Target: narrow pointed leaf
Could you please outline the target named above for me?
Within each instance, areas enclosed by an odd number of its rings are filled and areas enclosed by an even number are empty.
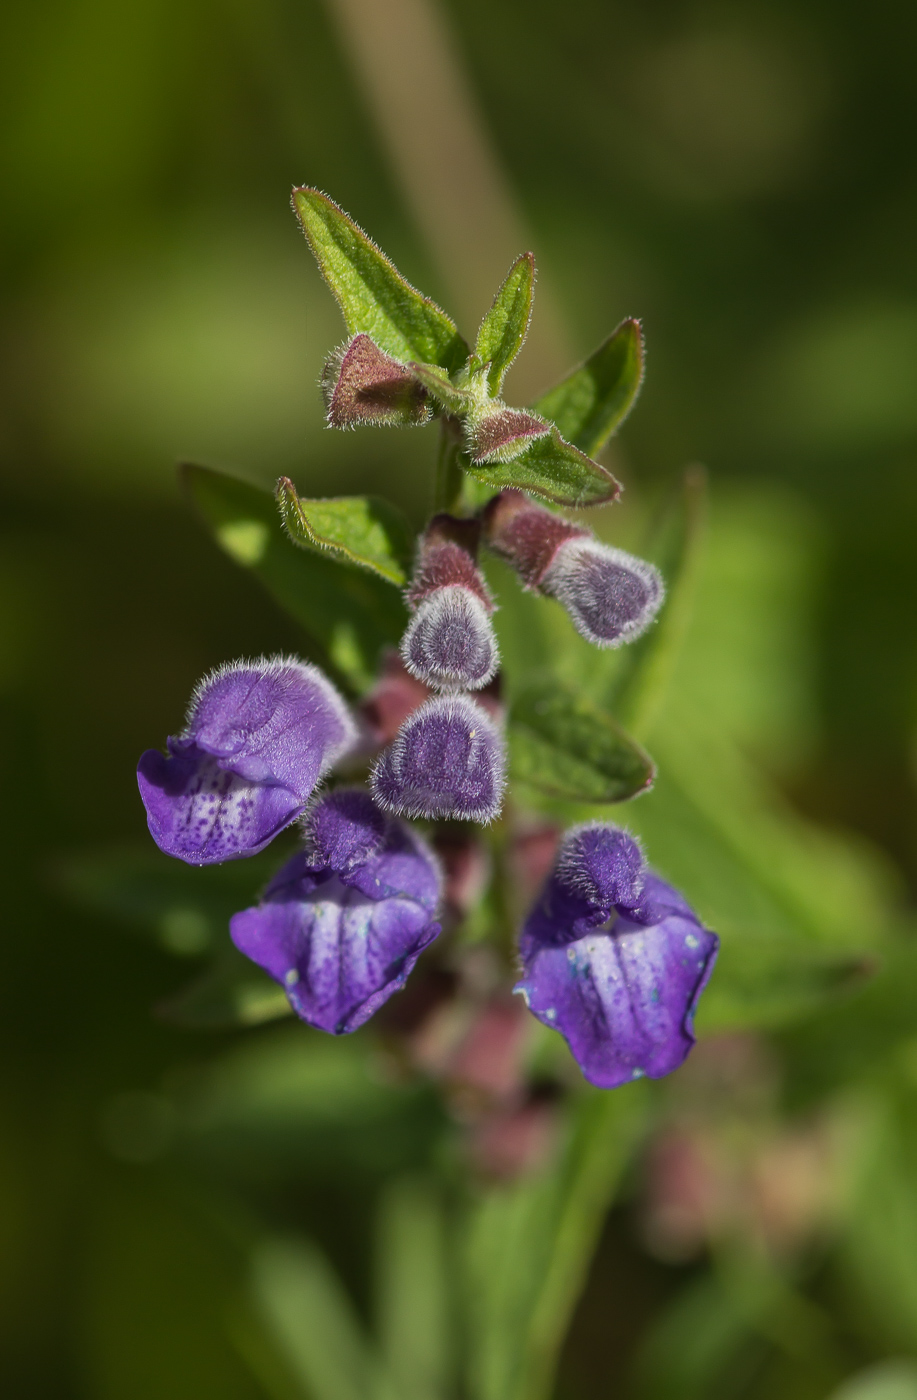
[[[407,367],[414,377],[443,408],[453,415],[462,415],[468,413],[474,405],[474,398],[468,391],[454,386],[448,375],[442,372],[437,366],[415,362],[410,362]]]
[[[426,1178],[397,1177],[383,1190],[378,1211],[375,1255],[376,1327],[381,1353],[401,1400],[443,1400],[453,1390],[449,1383],[453,1360],[449,1324],[451,1284],[445,1213],[433,1184]]]
[[[464,1274],[468,1337],[468,1394],[475,1400],[544,1400],[551,1394],[558,1355],[610,1203],[643,1132],[646,1099],[642,1085],[614,1093],[584,1092],[574,1103],[568,1140],[552,1170],[484,1194],[472,1211],[463,1235],[465,1249]]]
[[[303,547],[337,552],[350,562],[371,571],[396,586],[403,586],[407,581],[413,553],[413,535],[406,519],[398,509],[383,499],[371,496],[316,499],[300,497],[290,479],[283,477],[278,481],[276,496],[285,528],[293,543]]]
[[[281,607],[295,619],[313,641],[316,659],[332,669],[345,687],[355,694],[367,689],[375,676],[380,652],[385,646],[397,646],[406,622],[406,610],[398,592],[374,573],[355,567],[329,553],[295,548],[285,533],[271,492],[237,478],[209,468],[187,465],[181,470],[186,490],[223,550],[238,563],[252,570]]]
[[[475,355],[481,363],[489,365],[487,377],[491,394],[498,395],[507,370],[524,343],[530,322],[535,276],[535,265],[533,253],[521,254],[509,271],[480,327],[475,348]]]
[[[495,488],[514,487],[525,490],[561,505],[576,507],[599,505],[615,500],[621,491],[620,485],[610,472],[561,437],[555,427],[548,434],[534,439],[522,453],[508,462],[488,462],[477,466],[469,461],[464,465],[469,474]]]
[[[455,370],[467,359],[468,348],[450,318],[431,300],[412,287],[362,229],[329,198],[317,190],[306,187],[293,189],[293,206],[324,278],[340,304],[349,333],[364,332],[387,353],[402,361],[419,360]]]
[[[515,779],[559,798],[586,802],[609,803],[627,800],[650,787],[656,771],[649,756],[613,719],[585,699],[552,682],[528,687],[512,701],[509,728],[511,774]]]
[[[704,546],[707,505],[707,478],[702,468],[695,466],[686,470],[678,491],[661,515],[648,543],[646,554],[660,568],[666,583],[666,597],[656,623],[628,648],[613,676],[608,702],[621,722],[642,740],[648,735],[663,702],[691,618],[696,577]]]
[[[563,436],[590,456],[595,455],[625,418],[635,402],[643,377],[643,342],[640,322],[634,319],[624,321],[594,353],[558,385],[543,395],[531,406],[533,410],[555,424]]]

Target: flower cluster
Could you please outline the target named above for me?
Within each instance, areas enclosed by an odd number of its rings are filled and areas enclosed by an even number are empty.
[[[492,824],[504,807],[507,759],[493,599],[478,561],[480,545],[508,562],[521,584],[563,605],[580,635],[599,648],[617,648],[645,633],[663,604],[664,584],[654,565],[598,540],[586,527],[533,500],[533,494],[571,506],[615,500],[620,487],[592,457],[636,395],[642,365],[638,322],[624,323],[587,364],[530,410],[510,408],[500,398],[504,374],[525,338],[535,273],[530,253],[516,260],[470,350],[444,313],[410,287],[365,235],[323,195],[296,191],[296,208],[320,265],[345,310],[350,337],[327,361],[321,384],[330,426],[415,425],[439,417],[454,478],[466,473],[475,489],[446,489],[419,538],[404,597],[409,615],[398,653],[391,653],[355,711],[317,667],[284,657],[232,663],[203,680],[192,697],[184,731],[141,757],[137,777],[152,837],[164,852],[196,866],[253,856],[294,822],[301,822],[302,846],[268,884],[260,903],[233,916],[230,931],[234,944],[281,985],[298,1017],[330,1034],[352,1033],[402,988],[420,955],[445,928],[451,933],[486,887],[487,861],[467,838],[469,826]],[[717,941],[674,890],[648,869],[637,841],[614,825],[597,822],[567,832],[519,939],[520,993],[535,1018],[563,1034],[587,1079],[604,1088],[668,1073],[681,1063],[693,1042],[692,1014],[716,957]],[[480,1070],[477,1045],[519,1045],[507,980],[489,991],[490,1018],[451,1059],[528,1126],[538,1121],[538,1107]],[[350,538],[319,539],[373,569]],[[377,519],[367,508],[345,517],[368,531]],[[349,785],[331,786],[328,779],[344,764]],[[431,822],[430,845],[408,820]]]

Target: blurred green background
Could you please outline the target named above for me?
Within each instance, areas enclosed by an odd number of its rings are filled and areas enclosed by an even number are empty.
[[[441,1111],[423,1087],[376,1092],[350,1045],[318,1046],[293,1027],[195,1034],[154,1016],[216,931],[174,918],[135,938],[88,888],[110,848],[147,850],[133,771],[139,752],[175,729],[195,679],[225,658],[297,647],[296,630],[211,543],[177,494],[176,460],[232,467],[266,484],[283,471],[310,495],[384,489],[420,523],[430,495],[431,435],[325,432],[315,380],[342,327],[287,205],[293,182],[322,186],[470,333],[514,254],[532,246],[541,274],[532,336],[509,397],[535,393],[628,314],[643,317],[648,347],[646,388],[614,451],[637,516],[691,460],[707,464],[712,482],[712,537],[682,701],[656,756],[678,776],[697,715],[727,736],[786,825],[782,847],[760,834],[759,864],[780,863],[816,828],[833,855],[799,876],[814,898],[846,904],[850,923],[881,917],[904,929],[917,884],[917,160],[916,9],[886,0],[571,3],[395,0],[183,0],[11,0],[0,21],[2,215],[0,689],[4,720],[2,997],[0,1034],[0,1390],[18,1400],[208,1400],[298,1395],[250,1303],[247,1256],[266,1228],[297,1226],[324,1242],[364,1313],[370,1306],[367,1236],[379,1184],[434,1153]],[[829,1397],[848,1375],[868,1374],[850,1400],[907,1400],[917,1389],[906,1359],[917,1351],[917,980],[895,975],[897,1003],[875,994],[870,1023],[842,1006],[735,1052],[736,1081],[713,1088],[703,1060],[671,1112],[718,1162],[720,1224],[665,1226],[666,1134],[633,1176],[607,1227],[561,1366],[559,1396]],[[742,1195],[764,1160],[729,1127],[753,1118],[784,1198],[806,1197],[777,1271],[751,1269],[759,1216]],[[687,842],[668,865],[712,920],[718,913]]]

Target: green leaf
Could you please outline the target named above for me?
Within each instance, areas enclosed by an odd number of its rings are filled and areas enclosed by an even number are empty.
[[[236,562],[252,570],[282,608],[300,624],[319,649],[318,659],[335,671],[342,684],[353,693],[361,693],[373,682],[381,648],[397,646],[406,622],[405,607],[397,592],[373,572],[353,567],[325,552],[296,549],[285,534],[271,492],[232,476],[209,468],[187,465],[182,468],[184,486],[220,545]]]
[[[322,274],[342,309],[349,334],[367,333],[379,347],[400,361],[416,360],[435,364],[451,370],[459,368],[468,356],[468,348],[450,318],[431,300],[412,287],[362,229],[329,198],[317,190],[306,187],[293,189],[292,203]]]
[[[703,468],[694,465],[685,471],[678,493],[663,510],[644,552],[659,566],[666,583],[666,597],[655,625],[626,649],[614,673],[607,700],[622,723],[642,740],[649,734],[663,703],[692,615],[697,575],[703,552],[707,514],[707,478]]]
[[[462,462],[469,475],[495,488],[514,487],[528,491],[560,505],[576,507],[599,505],[615,500],[620,492],[620,486],[610,472],[561,437],[555,427],[551,432],[532,441],[530,446],[509,462],[496,461],[475,465],[468,458]]]
[[[515,261],[482,322],[475,346],[475,356],[483,365],[489,365],[487,379],[491,395],[498,395],[506,372],[526,339],[531,314],[535,274],[534,254],[526,252]]]
[[[259,1310],[310,1400],[395,1400],[394,1391],[385,1382],[377,1356],[338,1277],[322,1252],[314,1244],[280,1240],[261,1245],[254,1258],[253,1287]]]
[[[511,772],[515,779],[556,797],[576,801],[609,803],[627,800],[650,787],[656,771],[650,758],[611,717],[585,699],[554,682],[530,686],[512,701],[509,726]]]
[[[157,1010],[165,1020],[190,1029],[223,1029],[257,1025],[292,1014],[289,1002],[282,988],[261,969],[227,942],[209,968],[185,988],[159,1004]]]
[[[464,415],[471,411],[475,403],[473,396],[468,390],[456,387],[451,381],[448,376],[435,366],[410,361],[407,367],[413,376],[446,411],[454,415]]]
[[[290,479],[281,476],[277,485],[276,496],[284,525],[294,544],[308,548],[326,549],[340,553],[350,562],[370,570],[396,586],[402,586],[407,582],[413,554],[413,536],[406,518],[397,508],[381,498],[371,496],[316,499],[300,497]]]
[[[570,1135],[555,1165],[548,1171],[508,1187],[491,1189],[472,1210],[465,1228],[465,1295],[468,1321],[470,1400],[541,1400],[551,1393],[557,1358],[609,1204],[642,1132],[646,1086],[632,1086],[612,1094],[586,1090],[574,1105]]]
[[[628,414],[636,399],[643,378],[643,342],[640,321],[633,319],[624,321],[594,353],[558,385],[541,396],[531,407],[537,413],[555,423],[560,433],[572,443],[591,456],[597,453]]]
[[[441,1203],[432,1183],[419,1177],[398,1177],[384,1190],[379,1206],[375,1255],[377,1327],[382,1355],[402,1400],[446,1400],[452,1359],[449,1332],[450,1273],[446,1253],[447,1238]]]

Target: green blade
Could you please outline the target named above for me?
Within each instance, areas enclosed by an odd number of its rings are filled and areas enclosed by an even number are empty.
[[[475,357],[484,365],[489,365],[487,379],[491,394],[498,395],[507,370],[525,341],[531,315],[535,275],[534,255],[527,251],[515,261],[482,322],[475,346]]]
[[[187,465],[181,468],[184,486],[222,549],[259,578],[278,604],[302,626],[319,650],[321,660],[333,668],[344,686],[354,693],[365,691],[374,679],[381,649],[397,646],[406,622],[406,609],[397,591],[375,574],[340,561],[329,553],[297,549],[285,534],[271,492],[235,477],[209,468]]]
[[[407,581],[413,555],[413,536],[406,518],[397,508],[381,498],[371,496],[316,499],[300,497],[290,479],[281,476],[277,485],[276,498],[286,530],[293,543],[302,547],[337,552],[350,562],[371,571],[395,586],[403,586]]]
[[[349,333],[365,332],[385,351],[400,361],[420,360],[455,370],[466,360],[469,350],[450,318],[435,303],[410,285],[364,231],[327,196],[307,186],[293,190],[292,204],[324,278],[340,304]]]
[[[507,462],[495,461],[474,465],[466,458],[462,465],[471,477],[497,489],[512,487],[528,491],[562,506],[583,507],[607,503],[616,499],[622,489],[612,474],[562,437],[555,427],[551,432],[534,440],[520,455]]]
[[[612,718],[585,699],[552,682],[529,687],[513,700],[510,713],[509,732],[511,773],[516,780],[559,798],[584,802],[609,803],[627,800],[648,789],[656,772],[651,759]]]
[[[555,424],[562,435],[588,455],[596,454],[629,413],[635,401],[642,382],[644,362],[642,330],[639,320],[631,319],[624,321],[592,355],[554,388],[543,395],[531,406],[534,411]]]

